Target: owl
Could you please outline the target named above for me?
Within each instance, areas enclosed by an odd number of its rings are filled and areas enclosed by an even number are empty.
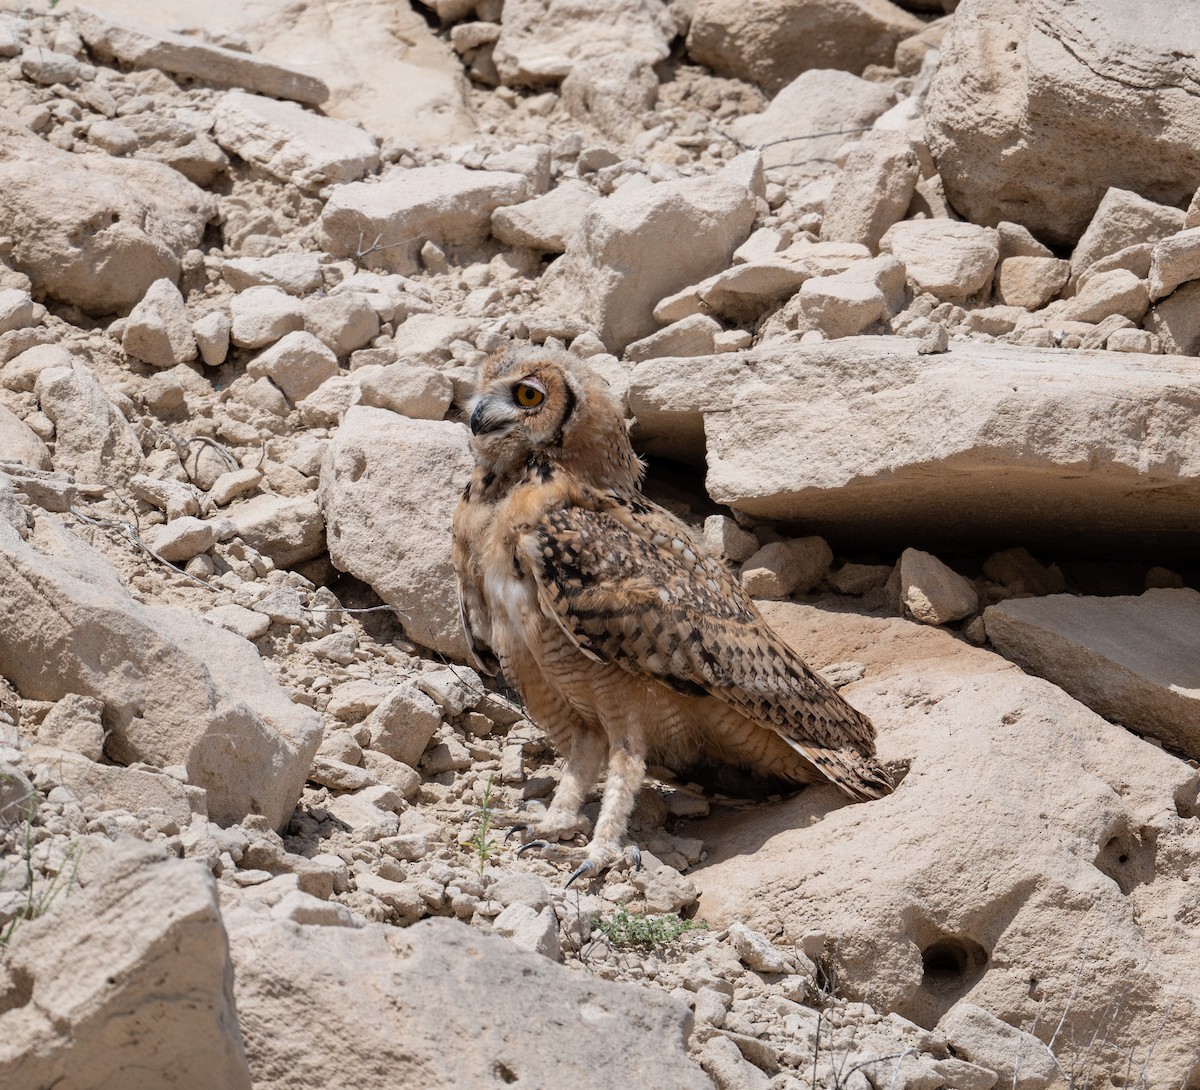
[[[760,798],[800,784],[830,782],[854,800],[876,799],[893,790],[891,778],[875,759],[874,726],[818,676],[769,626],[722,560],[709,554],[684,523],[640,493],[644,466],[632,448],[625,419],[603,380],[563,350],[522,348],[486,362],[468,412],[475,467],[454,515],[453,551],[463,622],[481,669],[505,675],[565,763],[552,803],[530,830],[550,842],[592,831],[586,858],[570,880],[609,868],[625,855],[628,820],[649,764],[718,790]],[[594,831],[581,810],[604,771],[605,785]]]

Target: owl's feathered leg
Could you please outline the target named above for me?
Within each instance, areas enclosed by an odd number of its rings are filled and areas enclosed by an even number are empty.
[[[644,782],[647,751],[644,735],[639,728],[631,727],[610,738],[608,772],[599,815],[586,859],[568,881],[568,885],[584,875],[600,873],[627,856],[630,863],[640,866],[640,854],[635,847],[628,853],[625,845],[628,823],[638,793]]]
[[[572,736],[561,779],[551,804],[544,816],[532,824],[532,831],[539,837],[547,840],[568,839],[579,832],[587,833],[591,824],[581,811],[590,791],[598,781],[607,748],[606,738],[596,729],[579,729]]]

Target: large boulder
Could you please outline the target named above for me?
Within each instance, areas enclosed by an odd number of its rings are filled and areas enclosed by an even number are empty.
[[[144,762],[157,767],[184,766],[188,782],[207,789],[209,817],[222,823],[237,822],[250,813],[263,814],[275,828],[287,825],[323,732],[319,714],[291,701],[247,641],[175,607],[141,605],[128,595],[113,567],[48,514],[42,513],[27,543],[5,522],[0,523],[0,670],[27,699],[57,700],[72,692],[102,700],[107,754],[121,763]]]
[[[1064,594],[1016,599],[990,606],[983,617],[992,646],[1026,670],[1051,681],[1105,717],[1138,732],[1158,738],[1195,758],[1200,755],[1200,593],[1189,588],[1158,588],[1137,596],[1082,597]]]
[[[320,493],[331,560],[335,566],[370,584],[384,601],[396,607],[407,634],[417,643],[463,662],[470,657],[460,618],[456,583],[450,556],[453,513],[473,466],[465,427],[457,423],[407,418],[385,409],[358,405],[351,407],[328,448],[322,468]]]
[[[403,929],[374,924],[362,928],[302,927],[245,913],[228,918],[236,968],[236,1001],[256,1090],[280,1090],[300,1084],[334,1090],[383,1090],[414,1085],[433,1090],[506,1085],[608,1090],[633,1084],[684,1090],[709,1090],[712,1084],[686,1053],[692,1015],[684,1005],[664,995],[570,971],[501,937],[446,919],[429,919]],[[321,1018],[312,1018],[313,991],[322,996]],[[496,997],[504,996],[504,1010],[495,1010]]]
[[[36,290],[97,315],[129,311],[159,278],[178,282],[181,256],[201,242],[207,222],[217,214],[214,199],[170,167],[154,162],[101,155],[81,156],[62,151],[36,136],[15,118],[0,111],[0,217],[12,247],[5,260],[30,277]]]
[[[1153,542],[1175,548],[1181,534],[1193,534],[1200,493],[1200,439],[1193,424],[1200,402],[1193,365],[1172,357],[1025,348],[1011,345],[958,343],[946,354],[920,355],[914,341],[888,337],[859,337],[847,342],[760,349],[738,356],[644,361],[631,372],[630,403],[639,431],[660,452],[688,456],[702,431],[707,448],[708,490],[713,499],[764,519],[794,522],[809,532],[879,548],[1005,540],[1059,549],[1064,535],[1099,546]]]
[[[750,4],[729,0],[697,0],[687,40],[688,52],[694,61],[708,65],[720,74],[756,82],[773,92],[808,69],[829,68],[860,72],[869,64],[891,67],[897,43],[926,27],[917,17],[886,0],[759,0]]]
[[[1065,246],[1079,238],[1107,189],[1118,187],[1171,206],[1188,200],[1200,184],[1200,90],[1195,79],[1195,42],[1200,40],[1200,6],[1161,0],[1131,6],[1123,0],[1018,0],[962,0],[944,41],[941,65],[931,87],[924,116],[927,137],[950,201],[969,221],[994,227],[1002,219],[1025,225],[1044,241]]]
[[[700,889],[700,917],[719,927],[739,920],[784,944],[825,956],[844,994],[965,1040],[963,1000],[1048,1042],[1061,1022],[1055,1047],[1064,1070],[1081,1063],[1088,1040],[1093,1075],[1125,1070],[1130,1051],[1148,1086],[1185,1086],[1199,1036],[1200,922],[1189,909],[1200,850],[1196,818],[1200,775],[1189,764],[1113,725],[1051,685],[941,630],[896,618],[882,619],[788,603],[764,603],[767,619],[815,668],[853,659],[866,675],[840,692],[876,723],[882,760],[910,765],[894,794],[876,802],[850,804],[832,788],[809,789],[789,801],[740,811],[722,809],[690,833],[704,838],[710,859],[689,875]]]
[[[746,152],[716,175],[651,184],[648,180],[631,180],[610,196],[590,204],[564,254],[542,279],[543,300],[562,313],[580,317],[593,327],[609,350],[619,354],[632,342],[657,330],[653,307],[665,297],[729,266],[733,252],[749,235],[763,186],[760,155]]]
[[[57,897],[50,914],[18,927],[5,952],[5,987],[0,984],[0,1083],[7,1087],[55,1087],[64,1090],[156,1090],[167,1085],[184,1090],[250,1090],[251,1082],[234,1003],[233,972],[214,879],[200,863],[164,858],[161,851],[129,839],[118,848],[97,836],[81,843],[81,869],[92,877],[83,887]]]

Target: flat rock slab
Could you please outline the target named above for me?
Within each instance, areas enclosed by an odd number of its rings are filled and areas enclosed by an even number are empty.
[[[316,105],[330,97],[324,81],[292,67],[259,59],[248,54],[208,44],[197,38],[173,33],[133,20],[117,19],[91,8],[78,7],[72,16],[82,38],[97,56],[104,60],[114,59],[138,68],[154,68],[221,86],[235,87],[275,97]]]
[[[915,341],[896,337],[859,337],[850,342],[762,349],[738,355],[650,360],[634,367],[629,406],[639,422],[637,436],[657,452],[693,457],[703,436],[708,466],[707,486],[712,499],[764,519],[794,522],[798,529],[846,543],[870,543],[870,548],[976,543],[1001,538],[1056,549],[1069,534],[1092,547],[1180,549],[1200,530],[1200,434],[1193,424],[1200,409],[1200,374],[1192,361],[1160,356],[963,343],[940,355],[920,356]]]
[[[1200,854],[1196,801],[1200,775],[1185,762],[1100,717],[1052,685],[942,630],[895,618],[878,618],[790,603],[763,603],[768,621],[817,669],[845,659],[863,663],[864,678],[839,690],[846,700],[873,718],[883,760],[911,763],[893,796],[863,804],[848,803],[832,788],[807,789],[788,801],[736,811],[721,807],[686,835],[700,835],[711,856],[688,876],[700,889],[700,917],[719,927],[739,920],[783,946],[823,932],[844,993],[932,1028],[965,998],[1019,1029],[1033,1026],[1045,1041],[1070,1003],[1060,1042],[1089,1040],[1100,1023],[1109,1032],[1097,1055],[1097,1071],[1123,1070],[1130,1046],[1141,1064],[1146,1044],[1166,1024],[1145,1074],[1149,1086],[1185,1084],[1200,1030],[1200,916],[1190,910]]]
[[[1153,736],[1195,757],[1200,757],[1200,591],[1185,589],[1152,589],[1139,596],[1080,597],[1063,594],[1005,601],[986,610],[984,620],[988,636],[996,650],[1030,672],[1051,681],[1100,714],[1139,733]]]
[[[81,840],[80,876],[91,873],[91,882],[57,898],[50,914],[19,926],[5,954],[7,989],[0,983],[0,1085],[13,1088],[57,1087],[63,1090],[154,1090],[166,1086],[195,1090],[216,1087],[250,1090],[251,1082],[234,1003],[232,971],[215,881],[198,862],[163,858],[163,851],[128,839],[117,847],[98,836]]]
[[[256,1090],[280,1090],[300,1085],[336,1090],[390,1090],[403,1086],[450,1090],[463,1087],[575,1087],[581,1090],[623,1090],[631,1084],[689,1090],[711,1090],[711,1083],[686,1052],[691,1015],[684,1005],[662,994],[574,972],[499,937],[447,919],[429,919],[403,929],[373,924],[363,928],[303,927],[234,914],[227,916],[235,962],[238,1011]],[[323,1016],[312,1019],[312,994],[325,996]]]

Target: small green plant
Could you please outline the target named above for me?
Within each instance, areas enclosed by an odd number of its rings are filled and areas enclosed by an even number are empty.
[[[468,843],[478,860],[478,872],[482,876],[485,865],[495,852],[497,845],[490,835],[492,818],[491,800],[494,776],[490,773],[485,787],[479,814],[479,827]]]
[[[0,947],[6,946],[22,922],[35,919],[45,914],[60,894],[67,895],[74,886],[82,845],[74,844],[67,852],[60,870],[49,882],[38,885],[33,863],[33,829],[40,792],[36,787],[29,796],[21,823],[22,841],[20,851],[21,863],[25,871],[25,895],[23,903],[19,903],[8,921],[0,930]],[[10,868],[4,868],[0,873],[1,880]]]
[[[600,921],[596,925],[611,945],[618,948],[660,949],[674,943],[684,932],[707,926],[692,920],[685,920],[674,914],[658,916],[632,915],[623,906],[610,918]]]

